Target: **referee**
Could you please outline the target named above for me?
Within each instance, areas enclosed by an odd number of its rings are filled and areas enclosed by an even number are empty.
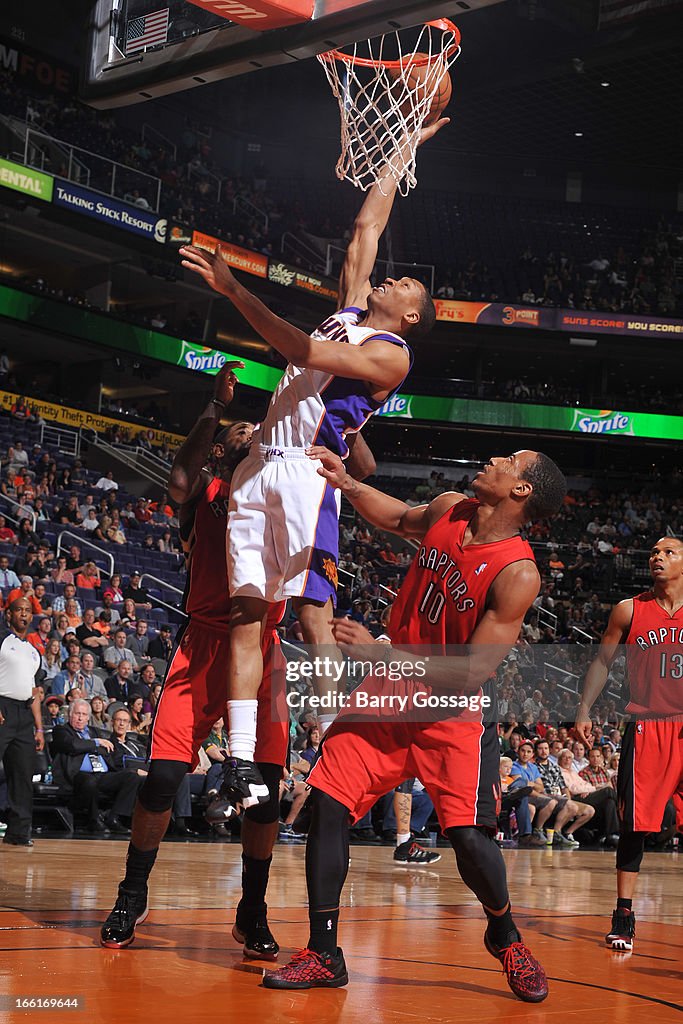
[[[40,656],[37,651],[25,638],[32,620],[32,608],[29,600],[18,596],[8,607],[4,624],[0,622],[0,757],[3,761],[9,797],[9,816],[7,833],[2,841],[6,844],[21,846],[32,846],[31,831],[33,800],[32,778],[35,764],[35,752],[44,750],[44,740],[39,702],[33,696],[35,677],[41,666]]]

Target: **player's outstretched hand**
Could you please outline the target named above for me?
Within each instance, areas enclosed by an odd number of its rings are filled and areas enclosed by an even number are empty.
[[[579,708],[577,712],[577,717],[575,722],[573,731],[575,735],[584,745],[587,750],[591,749],[593,742],[592,731],[593,727],[593,723],[590,717],[586,712]]]
[[[306,451],[307,456],[314,460],[318,460],[322,463],[317,472],[329,482],[332,487],[341,488],[349,478],[341,458],[324,446],[310,446]]]
[[[434,123],[421,129],[418,145],[419,146],[430,139],[435,135],[443,128],[450,123],[450,118],[446,117],[438,120]]]
[[[233,370],[244,368],[245,364],[240,360],[226,362],[220,370],[215,379],[214,396],[217,400],[227,405],[233,401],[235,385],[239,382]]]
[[[332,630],[338,645],[347,653],[353,654],[354,649],[376,644],[377,642],[370,632],[360,623],[349,618],[333,619]]]
[[[227,295],[235,281],[233,274],[225,261],[220,258],[220,244],[217,248],[215,254],[196,246],[183,246],[179,251],[182,258],[181,265],[185,268],[200,275],[213,290],[222,294]]]

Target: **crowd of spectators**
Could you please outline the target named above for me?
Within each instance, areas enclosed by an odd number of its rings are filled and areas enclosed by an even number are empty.
[[[211,130],[188,120],[172,142],[157,133],[153,140],[125,124],[112,113],[94,110],[75,99],[33,94],[17,89],[13,76],[7,71],[0,73],[0,95],[5,110],[27,120],[32,128],[129,168],[116,174],[116,194],[142,209],[155,210],[170,218],[266,255],[273,254],[284,231],[303,232],[311,230],[318,236],[338,240],[348,226],[334,222],[335,203],[326,203],[326,215],[311,207],[312,190],[302,183],[294,190],[291,182],[272,180],[263,164],[247,176],[233,174],[213,152]],[[512,254],[501,251],[495,268],[475,254],[459,267],[439,267],[437,297],[465,300],[519,302],[524,304],[675,317],[683,313],[683,299],[676,275],[676,259],[683,255],[683,236],[678,223],[661,222],[643,227],[636,247],[615,244],[610,252],[595,246],[592,233],[585,234],[583,255],[562,251],[538,252],[527,244],[519,256],[516,279],[524,282],[514,291],[506,267]],[[90,186],[108,193],[111,186],[111,166],[92,157],[87,160]],[[434,252],[422,251],[403,257],[409,262],[440,263]],[[42,167],[46,170],[67,177],[69,164]],[[448,216],[449,207],[440,210]]]

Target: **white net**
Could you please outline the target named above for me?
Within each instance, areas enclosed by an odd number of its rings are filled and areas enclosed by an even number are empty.
[[[392,177],[403,196],[416,185],[416,150],[422,128],[432,113],[432,102],[438,103],[447,87],[450,96],[449,69],[460,54],[460,38],[457,27],[445,20],[424,24],[410,47],[403,43],[398,31],[348,47],[348,52],[337,50],[317,55],[339,106],[341,121],[341,154],[336,166],[337,178],[348,180],[364,191],[376,183],[383,192],[383,182]]]

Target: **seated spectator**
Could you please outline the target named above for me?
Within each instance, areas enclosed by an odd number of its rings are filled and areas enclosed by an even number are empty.
[[[8,458],[9,466],[16,472],[22,472],[29,468],[29,457],[27,452],[23,446],[23,442],[19,440],[15,442],[13,446],[8,451]],[[13,452],[11,458],[9,456],[9,451]]]
[[[65,500],[62,505],[55,509],[53,515],[54,521],[65,525],[81,526],[82,517],[78,505],[78,501],[77,497],[73,496]]]
[[[534,747],[530,741],[523,741],[518,748],[518,760],[513,763],[509,773],[520,778],[528,785],[532,787],[532,791],[528,796],[529,804],[535,809],[533,835],[544,843],[548,843],[543,827],[555,811],[557,806],[557,798],[546,796],[544,784],[537,765],[533,763]]]
[[[81,674],[79,686],[85,698],[89,700],[97,694],[106,698],[106,688],[103,681],[99,676],[95,674],[95,658],[92,652],[84,649],[81,654]]]
[[[616,847],[620,828],[617,806],[616,791],[610,785],[598,789],[588,782],[572,768],[573,754],[569,749],[564,749],[559,753],[558,764],[570,795],[583,803],[593,807],[595,811],[595,824],[599,830],[600,840],[603,845]]]
[[[147,590],[140,584],[141,576],[140,571],[134,571],[129,578],[129,582],[124,591],[124,597],[133,601],[137,607],[142,607],[149,611],[152,606]]]
[[[113,471],[109,470],[105,475],[99,478],[95,485],[96,488],[102,491],[106,492],[114,490],[118,490],[118,484],[113,477]]]
[[[107,611],[109,614],[108,622],[113,626],[117,626],[121,619],[120,611],[114,607],[113,595],[109,590],[102,596],[102,604],[95,608],[96,617],[99,618],[103,611]]]
[[[67,695],[71,689],[80,688],[82,678],[81,673],[81,660],[78,655],[72,654],[66,660],[64,669],[55,676],[51,682],[51,693],[59,695]]]
[[[148,651],[150,640],[147,634],[148,624],[146,620],[138,618],[135,623],[135,631],[133,635],[128,637],[127,644],[128,648],[133,652],[139,665],[141,665],[150,660]]]
[[[10,416],[15,420],[19,422],[31,422],[34,418],[28,404],[23,396],[19,396],[12,405],[10,409]]]
[[[143,497],[138,499],[134,512],[136,521],[141,525],[151,523],[153,519],[153,514],[149,507],[149,502]]]
[[[38,651],[41,656],[45,655],[47,646],[49,642],[52,629],[52,619],[48,616],[43,616],[39,620],[37,629],[27,635],[26,639]]]
[[[542,778],[546,794],[558,800],[554,824],[555,828],[554,844],[561,846],[578,845],[578,841],[573,837],[573,833],[587,823],[594,815],[594,808],[583,803],[572,800],[559,767],[551,763],[549,757],[549,744],[544,740],[537,740],[534,746],[535,761]],[[562,828],[567,823],[567,828]]]
[[[163,531],[161,536],[157,541],[157,549],[163,553],[176,554],[178,553],[178,548],[174,540],[170,530],[167,529]]]
[[[588,766],[588,760],[585,756],[585,746],[581,741],[577,740],[572,743],[573,758],[572,769],[578,773],[584,768]]]
[[[104,697],[98,694],[94,694],[90,701],[91,712],[88,725],[94,727],[105,734],[111,733],[112,729],[111,719],[106,710],[108,702],[106,695]]]
[[[105,587],[103,593],[103,601],[109,595],[111,596],[112,604],[115,606],[123,604],[124,598],[124,594],[121,585],[121,577],[118,573],[114,573],[110,578],[109,582]]]
[[[53,731],[55,725],[63,725],[65,720],[62,711],[65,701],[64,696],[48,694],[44,699],[41,711],[46,743],[50,743]]]
[[[65,604],[64,614],[66,615],[69,627],[75,631],[83,623],[83,619],[80,613],[80,606],[75,598],[69,598]]]
[[[149,642],[148,651],[149,658],[161,659],[168,662],[170,659],[173,648],[173,644],[170,633],[170,626],[166,624],[161,624],[158,635]]]
[[[93,625],[94,629],[107,640],[107,646],[111,646],[112,624],[112,619],[113,611],[103,607]],[[119,617],[117,626],[114,628],[119,628],[121,624]]]
[[[59,613],[66,612],[67,604],[70,601],[74,601],[76,604],[71,606],[74,613],[82,619],[82,608],[76,596],[76,586],[73,584],[65,584],[63,594],[57,597],[53,601],[53,609],[54,613]]]
[[[64,652],[63,657],[66,658],[66,640],[69,629],[68,619],[64,613],[59,613],[54,616],[54,626],[52,634],[53,638],[57,639],[60,643]]]
[[[88,726],[91,709],[87,701],[77,698],[69,708],[69,725],[54,726],[52,743],[54,778],[62,794],[72,796],[75,807],[86,812],[90,831],[96,833],[111,832],[127,835],[129,831],[120,819],[121,815],[132,816],[141,778],[133,773],[116,771],[112,759],[113,743],[96,728]],[[103,819],[100,810],[100,802],[104,799],[113,799],[111,810]]]
[[[151,722],[151,714],[144,711],[144,697],[139,693],[135,693],[130,695],[126,703],[131,719],[131,730],[141,735],[148,735]]]
[[[12,602],[18,598],[25,598],[30,602],[33,615],[42,615],[43,611],[42,607],[34,594],[32,577],[28,575],[22,575],[20,579],[20,586],[10,591],[5,604],[9,606]]]
[[[67,560],[66,556],[58,556],[56,567],[52,568],[50,574],[54,583],[64,585],[69,584],[74,585],[75,579],[73,571],[67,568]]]
[[[524,847],[543,847],[547,845],[545,839],[533,834],[532,827],[532,816],[528,798],[533,790],[531,785],[525,783],[523,778],[511,774],[512,764],[512,759],[503,755],[500,759],[499,771],[502,797],[501,802],[501,814],[509,816],[510,811],[514,809],[516,814],[518,827],[518,845]]]
[[[46,642],[45,651],[41,659],[41,668],[44,673],[44,682],[46,686],[50,686],[52,681],[61,671],[62,660],[62,652],[60,639],[51,638]]]
[[[101,586],[101,581],[99,571],[95,563],[90,560],[84,564],[82,571],[76,576],[76,586],[80,588],[93,590]]]
[[[87,511],[80,524],[81,528],[88,533],[93,533],[99,529],[100,525],[97,517],[97,513],[95,508],[91,506]]]
[[[90,650],[94,655],[99,656],[101,652],[109,646],[109,640],[108,636],[103,635],[102,631],[96,628],[95,621],[95,611],[91,608],[86,608],[83,617],[83,622],[76,630],[76,635],[82,647]]]
[[[602,749],[598,746],[594,746],[588,753],[588,765],[582,769],[579,773],[582,778],[597,789],[612,786],[612,781],[606,769]]]
[[[4,589],[21,589],[21,582],[15,571],[9,568],[9,560],[7,555],[0,555],[0,586]]]
[[[94,503],[94,498],[92,494],[87,494],[83,500],[83,503],[79,505],[79,509],[83,522],[88,518],[91,509],[96,512],[98,512]]]
[[[143,692],[150,694],[154,688],[160,684],[160,680],[152,664],[149,662],[143,666],[138,679],[138,684]],[[143,712],[149,712],[153,711],[154,706],[151,702],[151,697],[146,697]]]
[[[316,727],[309,730],[305,747],[301,750],[301,758],[306,761],[312,766],[315,760],[320,744],[321,736],[320,729]]]
[[[39,535],[34,531],[29,518],[27,517],[21,519],[18,530],[19,544],[22,546],[32,545],[37,552],[40,539]]]
[[[140,694],[144,697],[139,686],[134,681],[133,672],[133,668],[130,662],[126,660],[120,661],[114,674],[105,680],[105,686],[107,695],[110,699],[125,703],[132,694]]]
[[[138,667],[136,657],[127,645],[127,636],[124,628],[120,628],[115,631],[113,645],[105,649],[103,656],[103,662],[105,667],[112,672],[116,670],[119,664],[123,660],[127,660],[135,671]]]
[[[84,560],[81,555],[81,548],[77,545],[72,545],[69,550],[69,554],[67,557],[67,568],[75,574],[80,571],[84,563]]]
[[[137,621],[137,611],[135,603],[132,598],[126,598],[121,609],[120,618],[121,625],[130,628],[134,628]]]
[[[7,523],[5,517],[0,515],[0,543],[10,543],[15,545],[19,543],[19,540],[17,535]]]

